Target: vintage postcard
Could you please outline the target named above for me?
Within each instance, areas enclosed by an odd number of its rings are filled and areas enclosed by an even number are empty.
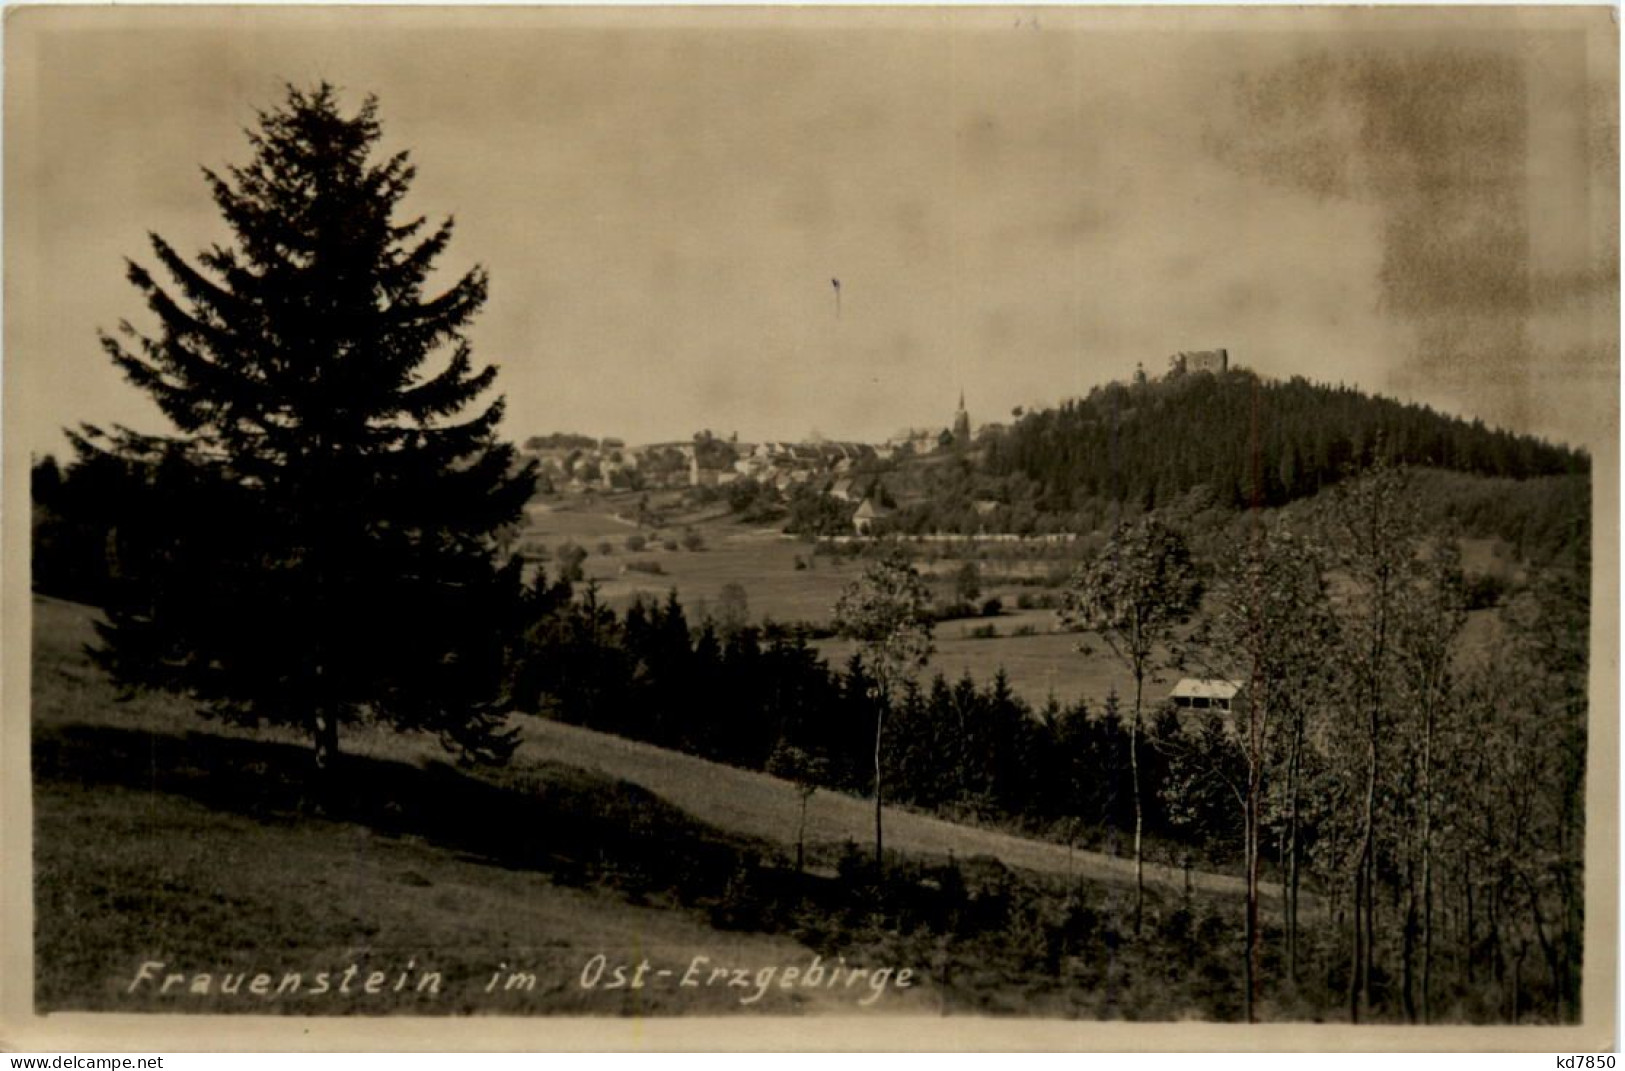
[[[1595,1051],[1615,1043],[1618,777],[1619,64],[1613,8],[22,7],[4,21],[4,624],[0,1047],[15,1048],[1504,1049]]]

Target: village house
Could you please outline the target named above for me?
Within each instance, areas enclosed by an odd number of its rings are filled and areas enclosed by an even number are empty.
[[[924,454],[932,452],[939,447],[941,431],[924,428],[909,428],[902,431],[888,439],[886,445],[890,447],[892,455],[909,453]]]
[[[873,497],[865,499],[855,512],[853,518],[854,531],[857,535],[864,536],[872,534],[873,527],[875,522],[890,515],[891,511],[878,504]]]
[[[1231,713],[1238,704],[1244,688],[1243,683],[1231,680],[1207,678],[1183,678],[1176,683],[1168,698],[1179,711],[1202,711],[1215,710],[1225,714]]]

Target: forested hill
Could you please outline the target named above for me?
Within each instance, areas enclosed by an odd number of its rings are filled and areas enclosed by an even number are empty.
[[[1279,505],[1314,493],[1372,459],[1380,442],[1391,460],[1488,476],[1519,478],[1589,472],[1590,460],[1584,453],[1438,413],[1429,408],[1297,378],[1276,382],[1242,369],[1220,374],[1190,373],[1130,384],[1112,383],[1057,408],[1028,413],[1001,434],[987,438],[982,467],[987,476],[1022,477],[1036,485],[1040,510],[1066,513],[1092,500],[1132,502],[1150,509],[1203,484],[1234,505]]]

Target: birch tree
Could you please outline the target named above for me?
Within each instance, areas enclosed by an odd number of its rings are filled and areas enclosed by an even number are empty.
[[[875,712],[873,774],[875,817],[875,863],[877,878],[883,874],[883,748],[886,715],[899,691],[927,664],[934,649],[929,589],[903,553],[894,551],[869,564],[860,576],[845,587],[834,608],[834,620],[839,636],[857,641],[862,648],[870,682],[869,693]]]
[[[1138,935],[1143,917],[1144,883],[1144,787],[1141,782],[1140,739],[1143,734],[1144,686],[1161,668],[1172,663],[1167,646],[1200,602],[1201,586],[1185,540],[1178,531],[1150,517],[1117,526],[1103,550],[1075,574],[1060,613],[1064,628],[1098,637],[1130,672],[1135,684],[1130,733],[1130,759],[1135,820],[1134,841],[1136,884],[1134,927]]]

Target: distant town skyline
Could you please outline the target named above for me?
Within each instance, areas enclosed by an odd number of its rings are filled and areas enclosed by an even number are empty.
[[[458,220],[445,272],[485,265],[492,297],[471,331],[476,357],[499,364],[511,440],[562,430],[638,443],[687,438],[701,428],[747,440],[883,440],[905,427],[950,427],[961,390],[974,424],[1007,421],[1014,406],[1052,405],[1186,350],[1228,349],[1233,364],[1269,376],[1339,382],[1596,451],[1618,423],[1616,62],[1572,28],[1608,10],[1101,10],[307,9],[20,9],[8,23],[6,379],[26,451],[63,451],[60,427],[84,421],[162,428],[156,409],[112,369],[94,332],[151,319],[123,275],[125,256],[150,265],[148,230],[189,254],[229,238],[198,171],[244,161],[255,109],[277,106],[285,83],[335,82],[348,109],[377,94],[387,150],[410,149],[419,173],[407,209]]]

